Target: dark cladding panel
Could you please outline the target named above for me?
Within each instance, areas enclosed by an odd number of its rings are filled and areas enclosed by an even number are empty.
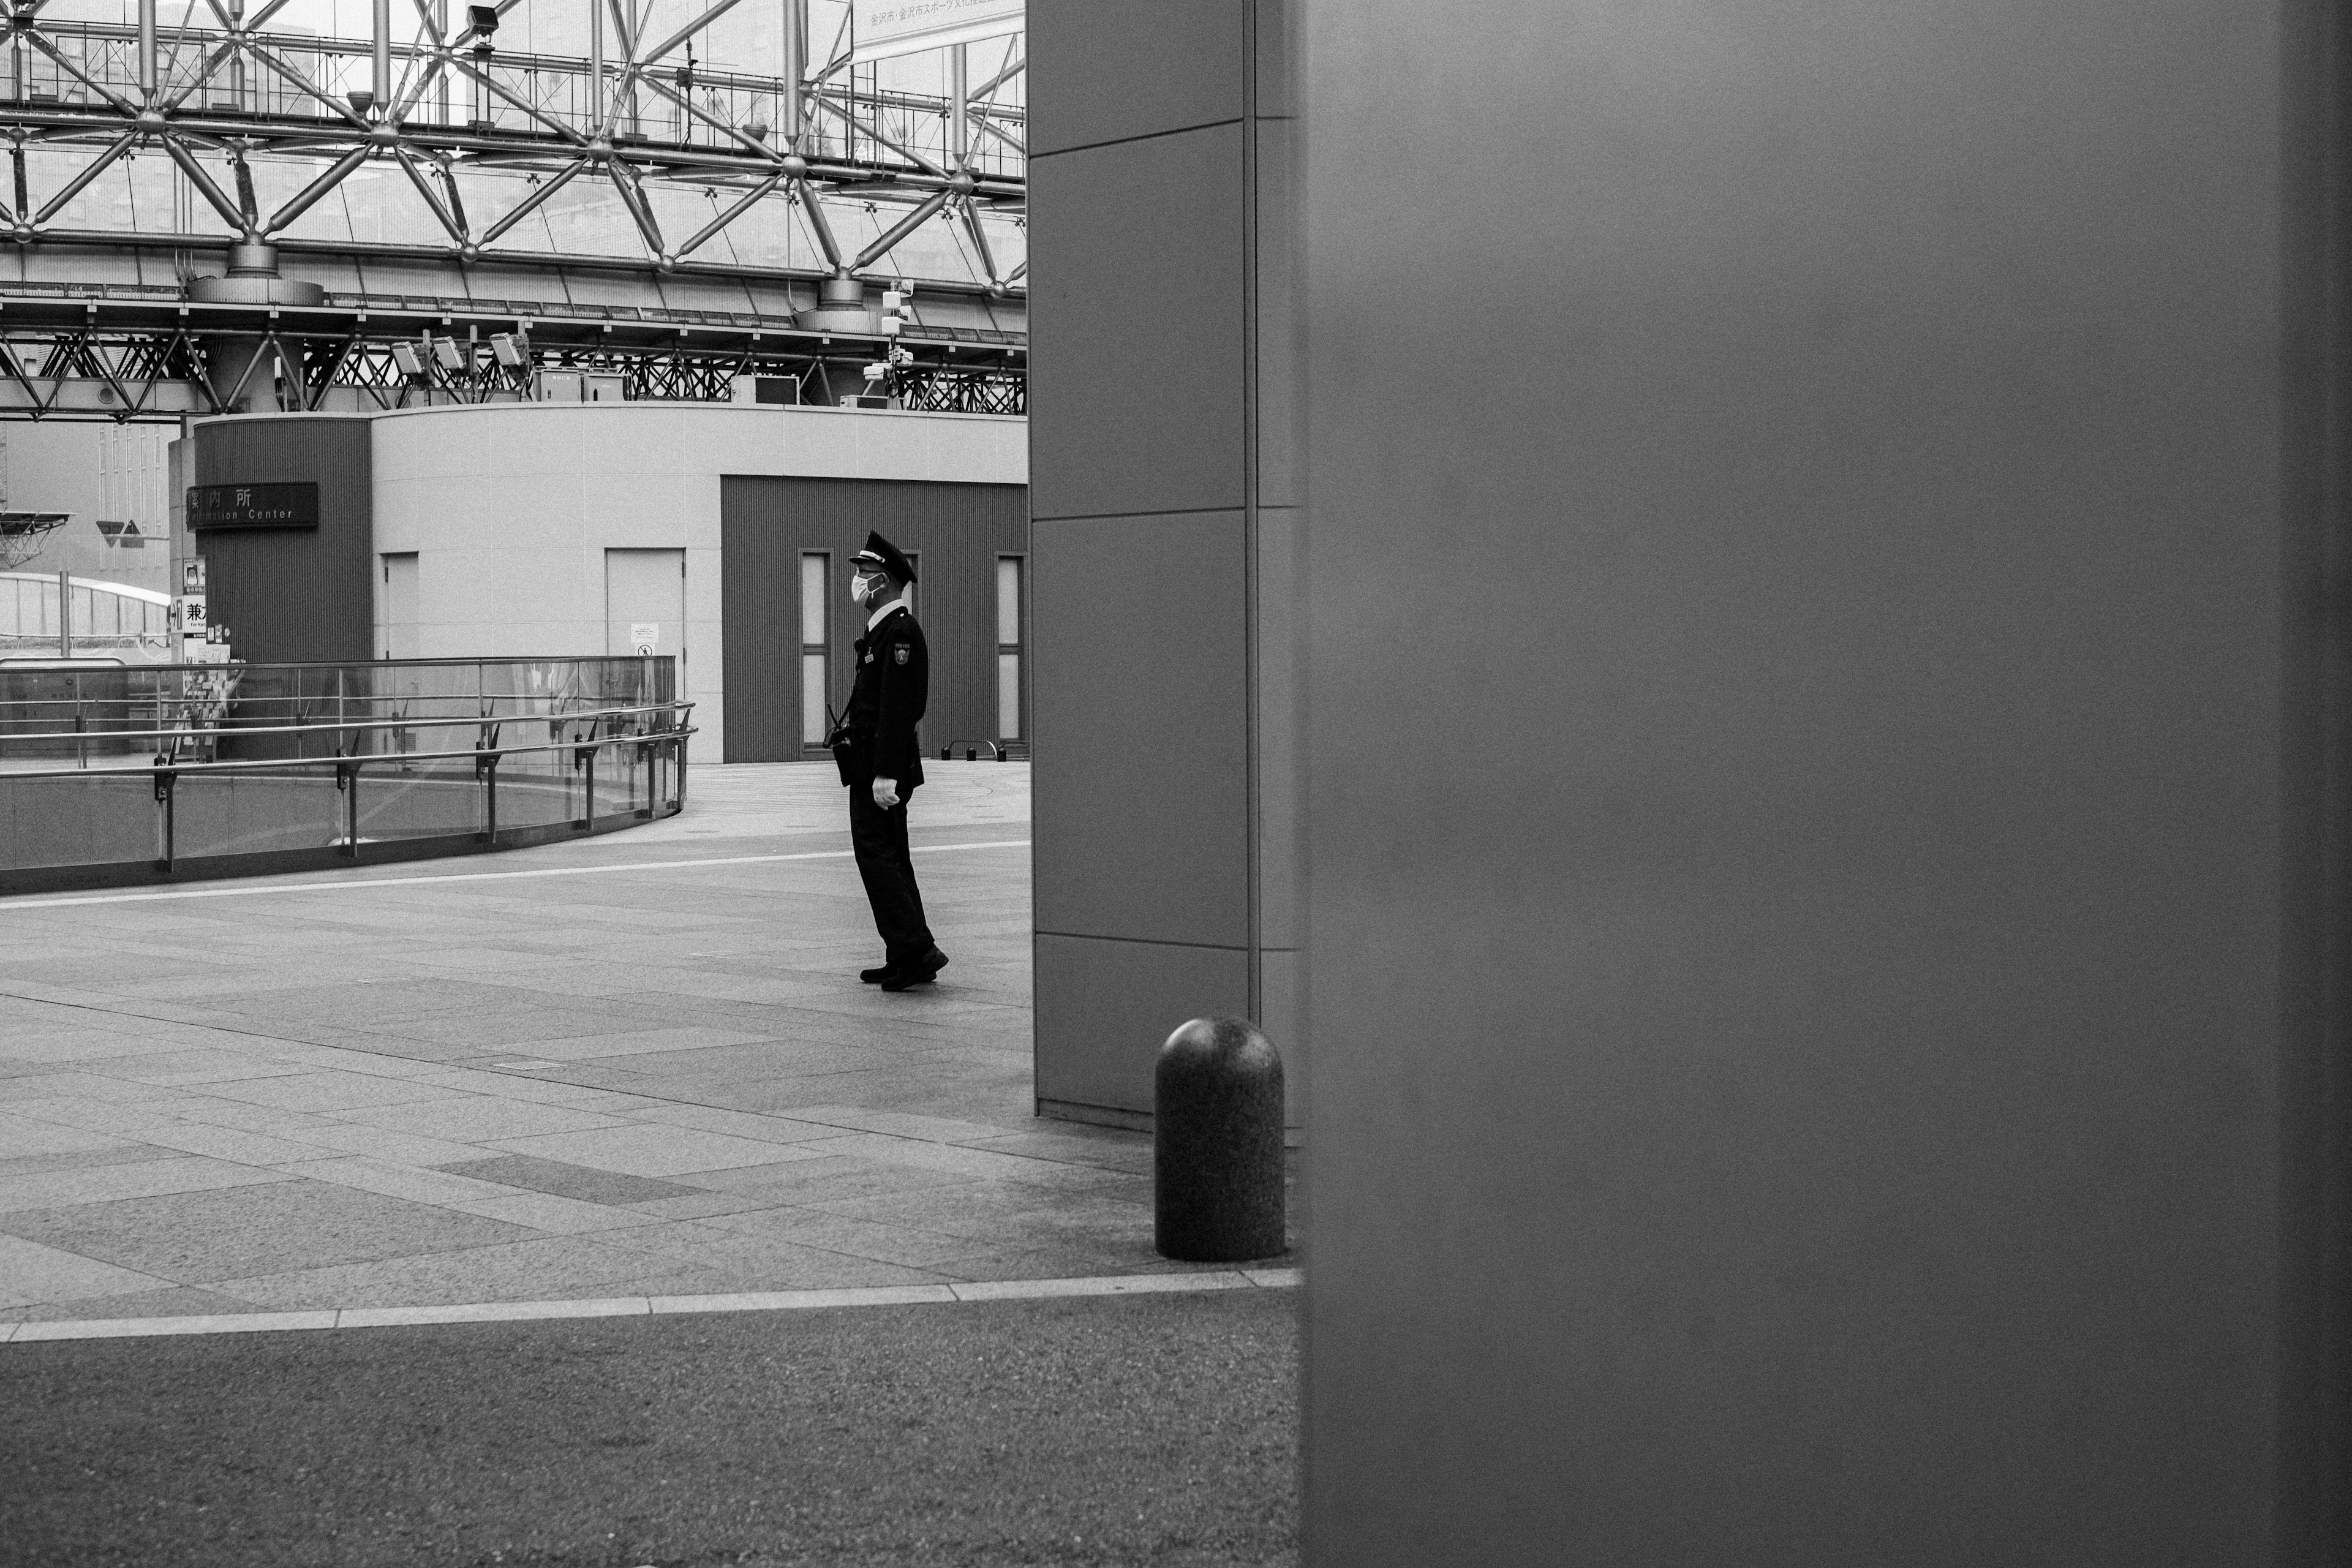
[[[848,560],[874,530],[919,560],[918,607],[931,656],[930,693],[921,737],[933,756],[943,743],[997,739],[996,561],[1001,554],[1026,554],[1025,489],[1017,486],[879,480],[729,476],[721,485],[721,585],[727,713],[727,761],[802,761],[800,558],[805,551],[829,555],[824,601],[831,637],[829,701],[845,703],[851,679],[852,641],[863,631],[864,616],[847,599]]]
[[[362,662],[373,657],[373,552],[370,420],[363,417],[310,415],[239,416],[196,426],[191,491],[194,547],[206,562],[209,618],[228,628],[235,658],[247,662]]]

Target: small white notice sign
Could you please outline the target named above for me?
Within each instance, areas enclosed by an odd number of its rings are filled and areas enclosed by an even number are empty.
[[[629,631],[629,640],[635,653],[641,656],[649,656],[657,652],[659,640],[659,623],[632,623]]]

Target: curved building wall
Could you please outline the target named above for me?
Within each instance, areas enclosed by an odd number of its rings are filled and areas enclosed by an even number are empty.
[[[680,693],[696,702],[698,757],[752,757],[728,742],[727,646],[799,639],[797,584],[774,565],[801,549],[835,550],[832,597],[846,592],[841,541],[861,520],[833,505],[778,547],[741,548],[740,542],[812,508],[733,506],[743,521],[721,524],[727,479],[887,482],[879,489],[950,487],[967,504],[897,512],[969,540],[950,559],[1025,551],[1026,422],[1019,418],[774,405],[619,403],[443,405],[368,416],[369,582],[359,610],[337,609],[335,637],[358,636],[373,657],[447,658],[627,653],[633,627],[658,625],[657,652],[679,658]],[[273,462],[326,435],[321,415],[248,416],[196,424],[197,471],[216,484],[243,477],[215,453],[271,453]],[[994,593],[982,570],[926,574],[920,608],[928,625],[975,620]],[[798,690],[779,692],[762,669],[740,697],[767,706],[789,700],[793,720],[755,726],[765,736],[797,729]],[[735,531],[743,570],[780,577],[765,591],[726,588],[725,538]],[[928,743],[994,731],[944,712],[924,726]],[[270,591],[266,580],[228,589],[215,568],[212,593]],[[971,658],[993,659],[992,638],[976,632]],[[845,599],[830,607],[835,630],[854,616]],[[751,487],[762,494],[792,496],[790,484]],[[341,593],[352,566],[339,558],[334,567]],[[725,619],[731,601],[740,623],[730,637]],[[238,658],[270,657],[239,643]],[[286,578],[309,580],[296,562]]]

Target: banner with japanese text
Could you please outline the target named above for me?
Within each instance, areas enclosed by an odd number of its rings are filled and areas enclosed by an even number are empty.
[[[859,63],[1001,37],[1025,30],[1025,0],[852,0],[853,59]]]

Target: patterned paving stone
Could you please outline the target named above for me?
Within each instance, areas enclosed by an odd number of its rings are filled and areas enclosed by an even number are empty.
[[[676,1184],[529,1155],[509,1154],[439,1166],[440,1170],[485,1181],[598,1205],[635,1205],[661,1199],[695,1196],[698,1189]]]
[[[99,903],[0,900],[0,929],[27,966],[0,979],[0,1316],[205,1313],[512,1300],[609,1293],[674,1294],[1081,1276],[1150,1268],[1148,1138],[1034,1121],[1029,1076],[1028,856],[1025,847],[926,849],[918,863],[935,926],[955,962],[935,987],[892,996],[855,978],[878,956],[829,766],[697,767],[688,813],[617,836],[452,863],[362,868],[244,885],[229,899],[139,896]],[[1026,766],[943,764],[917,802],[919,847],[1026,840]]]

